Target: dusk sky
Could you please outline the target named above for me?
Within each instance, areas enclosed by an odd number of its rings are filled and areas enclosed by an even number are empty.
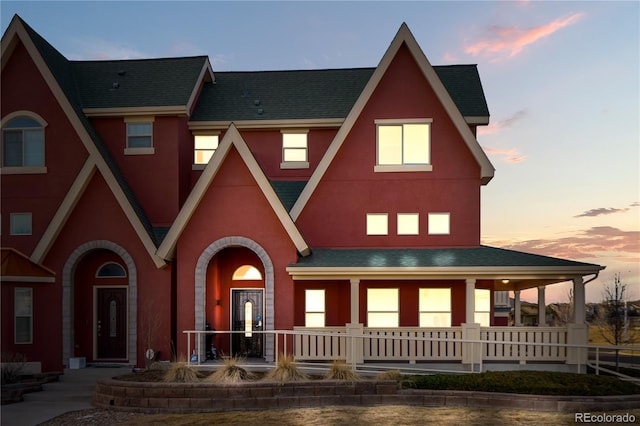
[[[432,65],[477,63],[491,115],[491,124],[478,131],[478,139],[496,168],[495,178],[482,190],[482,244],[606,265],[599,278],[587,286],[587,302],[601,301],[604,285],[611,285],[616,272],[628,286],[629,300],[640,299],[640,2],[540,2],[536,1],[462,2],[161,2],[64,2],[2,1],[0,8],[3,33],[16,13],[70,60],[127,59],[208,55],[215,71],[376,67],[400,26],[405,21]],[[546,292],[547,302],[566,301],[570,284],[548,286]],[[523,300],[537,301],[535,289],[523,293]]]

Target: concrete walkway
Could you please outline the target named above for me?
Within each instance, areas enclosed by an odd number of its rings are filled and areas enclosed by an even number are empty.
[[[107,378],[125,374],[131,371],[130,365],[121,367],[91,367],[80,369],[65,369],[64,374],[59,377],[59,381],[43,385],[43,391],[25,394],[23,402],[0,406],[0,425],[5,426],[29,426],[36,425],[68,412],[86,409],[94,408],[91,402],[95,388],[96,381],[101,378]]]

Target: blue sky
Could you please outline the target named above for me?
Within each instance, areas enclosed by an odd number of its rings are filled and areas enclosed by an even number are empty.
[[[175,56],[209,55],[215,71],[369,67],[376,66],[402,23],[406,22],[432,64],[477,63],[491,114],[491,125],[478,133],[478,139],[497,169],[494,180],[482,190],[482,243],[605,265],[607,269],[587,289],[588,302],[602,299],[602,286],[613,282],[613,273],[620,273],[632,299],[640,299],[640,2],[540,2],[536,1],[462,2],[176,2],[62,2],[2,1],[0,8],[3,33],[15,12],[69,59],[123,59]],[[566,300],[568,284],[548,287],[547,301]],[[531,291],[522,298],[535,301],[535,291]]]

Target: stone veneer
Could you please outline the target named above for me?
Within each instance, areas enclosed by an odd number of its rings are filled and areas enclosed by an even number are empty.
[[[102,379],[97,382],[93,400],[94,406],[125,411],[152,413],[186,413],[328,406],[372,406],[381,405],[452,406],[496,408],[523,410],[571,412],[607,411],[637,408],[640,404],[640,395],[587,397],[524,395],[486,392],[399,389],[397,382],[388,380],[364,380],[352,382],[328,380],[318,380],[282,383],[261,381],[227,385],[206,382],[186,383],[131,382],[112,379]]]

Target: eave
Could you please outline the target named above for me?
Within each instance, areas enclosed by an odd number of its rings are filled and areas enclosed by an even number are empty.
[[[229,120],[225,121],[191,121],[188,124],[190,130],[223,130],[228,128],[233,123],[238,130],[255,129],[271,129],[294,128],[338,128],[344,123],[344,118],[330,118],[326,119],[294,119],[272,120],[247,120],[233,121]]]
[[[189,116],[189,107],[185,105],[176,105],[174,106],[137,107],[94,108],[84,108],[83,113],[88,117],[108,117],[139,116],[145,115],[152,116],[164,115]]]

